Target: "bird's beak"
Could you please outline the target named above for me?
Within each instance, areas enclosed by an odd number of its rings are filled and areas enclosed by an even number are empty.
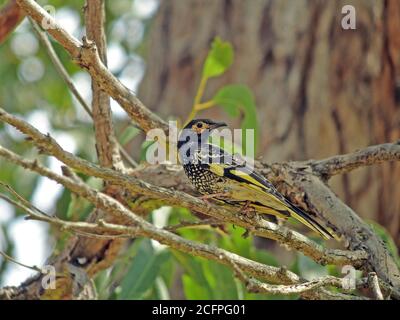
[[[226,127],[227,125],[226,123],[222,122],[217,122],[219,123],[215,123],[210,126],[211,131],[212,130],[222,127]]]

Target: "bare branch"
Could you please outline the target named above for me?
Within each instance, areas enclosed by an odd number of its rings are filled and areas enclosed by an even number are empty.
[[[295,190],[297,194],[302,194],[306,195],[303,200],[305,204],[311,211],[320,213],[320,217],[331,227],[345,238],[347,247],[353,250],[362,250],[368,253],[368,262],[364,266],[366,271],[375,271],[379,278],[389,283],[395,287],[400,289],[400,272],[395,261],[387,249],[384,243],[368,224],[363,221],[351,208],[341,201],[325,182],[312,172],[311,167],[305,167],[303,163],[292,163],[281,165],[273,165],[272,167],[275,177],[278,177],[284,187],[290,186],[291,192]],[[264,174],[272,168],[266,166],[265,170],[261,170]]]
[[[29,17],[29,21],[31,22],[33,29],[49,56],[56,70],[59,74],[68,87],[71,92],[75,97],[90,117],[92,117],[91,109],[77,89],[54,49],[54,48],[49,39],[47,35],[38,25],[33,19]]]
[[[124,169],[120,156],[116,138],[114,132],[113,124],[111,115],[110,98],[92,78],[92,112],[95,132],[96,148],[100,164],[104,167],[108,167],[118,169]],[[87,38],[94,41],[98,51],[99,57],[106,68],[107,65],[107,59],[106,38],[104,29],[105,17],[104,3],[103,0],[93,0],[85,2],[84,11]]]
[[[75,86],[73,82],[54,49],[46,33],[40,29],[36,22],[29,17],[31,23],[35,32],[48,54],[56,70],[59,74],[68,87],[71,92],[89,116],[93,118],[92,112],[90,106],[86,102]],[[136,167],[137,163],[131,158],[129,154],[117,140],[116,143],[118,144],[119,150],[124,160],[132,167]]]
[[[388,161],[400,161],[400,140],[393,143],[389,143],[372,146],[356,151],[356,152],[343,155],[334,156],[323,160],[313,161],[310,164],[314,172],[328,180],[331,176],[349,172],[358,168],[382,163]]]
[[[31,209],[39,214],[44,215],[46,215],[46,213],[45,213],[36,207],[28,201],[21,196],[13,189],[7,184],[1,181],[0,182],[0,186],[2,186],[13,195],[17,198],[20,203],[24,206]],[[3,198],[4,200],[9,201],[8,199]],[[15,203],[12,204],[16,205]]]
[[[30,266],[20,262],[16,260],[10,256],[8,255],[4,252],[0,250],[0,256],[3,256],[4,259],[11,262],[28,269],[30,269],[34,271],[42,273],[42,270],[36,266]]]
[[[248,291],[255,293],[280,294],[288,295],[291,294],[299,294],[307,292],[325,286],[332,286],[338,288],[344,289],[343,280],[339,278],[331,276],[327,276],[315,279],[314,280],[292,285],[276,285],[264,283],[256,279],[247,276],[239,266],[234,263],[236,262],[229,260],[233,269],[234,269],[236,276],[245,284]]]
[[[368,274],[368,283],[374,295],[375,299],[380,300],[384,300],[382,292],[380,288],[379,281],[377,276],[376,273],[372,272]]]
[[[83,44],[71,35],[64,29],[41,7],[34,0],[16,0],[19,6],[40,25],[42,21],[47,21],[49,25],[55,26],[46,30],[58,42],[67,50],[74,62],[87,70],[99,87],[120,104],[120,105],[137,124],[146,132],[155,128],[159,128],[168,133],[168,126],[166,122],[146,108],[133,92],[123,85],[105,66],[100,59],[97,48],[93,42],[84,37]]]

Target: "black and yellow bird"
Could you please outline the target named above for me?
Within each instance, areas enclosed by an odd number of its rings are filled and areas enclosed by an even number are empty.
[[[179,157],[185,172],[190,181],[199,192],[205,196],[227,204],[240,207],[247,211],[248,209],[261,213],[275,216],[285,219],[293,217],[319,234],[326,240],[336,236],[307,213],[295,206],[281,194],[277,190],[271,183],[243,161],[239,161],[232,155],[215,145],[209,143],[208,139],[212,131],[221,127],[226,127],[225,123],[217,122],[207,119],[197,119],[190,122],[184,127],[179,137],[178,144]]]

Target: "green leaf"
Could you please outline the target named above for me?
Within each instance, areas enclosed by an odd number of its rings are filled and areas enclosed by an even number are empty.
[[[118,297],[120,299],[141,299],[145,294],[154,284],[159,274],[160,268],[170,256],[169,252],[167,251],[156,252],[153,248],[149,239],[144,239],[140,245],[137,254],[133,259],[132,263],[124,279],[121,284],[121,291]]]
[[[232,46],[229,42],[223,42],[218,36],[213,41],[211,49],[209,52],[203,67],[203,78],[220,76],[222,74],[232,65],[233,61],[234,54]]]
[[[239,298],[238,290],[232,270],[225,266],[213,261],[204,261],[203,266],[204,271],[207,278],[212,285],[213,291],[213,299],[220,300],[235,300]]]
[[[222,106],[225,112],[232,117],[239,117],[240,113],[242,112],[244,116],[241,126],[243,133],[242,137],[243,141],[243,150],[246,150],[246,129],[254,129],[254,148],[257,148],[259,127],[257,119],[257,114],[256,107],[253,95],[250,89],[244,85],[228,85],[219,90],[212,100],[218,105]],[[243,152],[243,154],[248,154],[248,152]]]
[[[274,266],[279,266],[279,264],[275,257],[273,255],[266,251],[262,249],[256,249],[254,253],[255,258],[253,260],[263,263],[267,265]]]
[[[118,299],[119,295],[121,292],[121,287],[119,286],[123,280],[124,280],[133,260],[137,254],[139,249],[142,244],[142,240],[137,239],[126,249],[124,253],[115,260],[115,262],[111,268],[111,270],[107,269],[105,282],[96,284],[99,294],[99,299],[108,299],[113,300]]]
[[[184,269],[186,274],[182,275],[182,280],[184,287],[185,296],[189,299],[213,299],[213,290],[206,278],[203,267],[199,261],[199,260],[194,257],[180,252],[175,250],[171,250],[173,256],[179,264]]]
[[[76,220],[80,219],[82,214],[87,212],[87,210],[91,207],[89,202],[85,199],[81,197],[79,197],[74,194],[70,194],[70,200],[68,203],[68,208],[66,214],[66,218],[69,220]]]
[[[185,295],[186,298],[192,300],[198,300],[210,298],[206,288],[204,287],[191,277],[185,274],[182,277],[182,279],[183,287]]]
[[[122,133],[119,138],[121,145],[124,145],[131,141],[134,137],[138,135],[140,131],[138,128],[131,126],[129,126],[125,128],[125,129]]]
[[[233,227],[233,225],[227,225],[227,235],[220,238],[219,245],[222,248],[240,255],[247,258],[251,258],[250,254],[253,248],[254,248],[252,236],[242,237],[246,230],[244,228],[237,226]]]
[[[170,300],[170,294],[167,286],[165,280],[161,277],[157,277],[156,281],[155,282],[155,299],[160,300]]]
[[[238,290],[233,273],[231,269],[216,262],[195,257],[190,256],[173,250],[173,254],[185,271],[185,273],[182,277],[183,288],[187,299],[238,299],[239,295]]]

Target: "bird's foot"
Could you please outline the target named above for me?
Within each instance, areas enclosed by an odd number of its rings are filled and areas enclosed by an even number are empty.
[[[256,214],[256,210],[252,207],[250,206],[251,202],[249,201],[248,200],[242,208],[241,211],[242,215],[243,213],[246,217],[250,218],[254,218]]]

